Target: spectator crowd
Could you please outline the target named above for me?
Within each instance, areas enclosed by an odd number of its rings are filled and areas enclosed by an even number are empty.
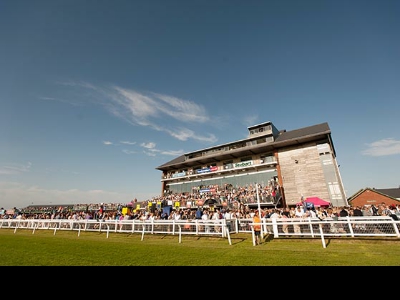
[[[253,218],[255,211],[259,210],[260,218],[319,218],[319,219],[350,216],[391,216],[395,219],[400,217],[400,205],[387,205],[381,202],[378,206],[370,205],[352,207],[348,206],[338,207],[321,207],[308,206],[304,200],[297,206],[279,207],[279,185],[275,182],[269,182],[265,187],[252,185],[241,186],[223,185],[204,186],[189,193],[176,193],[168,192],[163,196],[154,197],[148,200],[140,202],[135,199],[128,204],[116,203],[101,203],[40,206],[34,205],[21,209],[15,207],[11,210],[0,209],[0,218],[45,219],[92,219],[111,220],[122,219],[126,220],[133,219],[147,220],[152,219],[212,219]],[[253,208],[258,203],[262,203],[262,208]]]

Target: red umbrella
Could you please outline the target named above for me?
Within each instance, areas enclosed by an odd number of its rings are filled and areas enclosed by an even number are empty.
[[[331,203],[322,199],[318,197],[309,197],[305,199],[305,202],[309,202],[314,204],[315,207],[326,206],[326,207],[330,206]],[[297,205],[302,205],[302,202],[298,202]]]

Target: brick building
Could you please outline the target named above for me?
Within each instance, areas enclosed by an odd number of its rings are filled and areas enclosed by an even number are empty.
[[[384,203],[387,205],[395,205],[400,204],[400,187],[398,188],[379,189],[371,188],[365,188],[360,190],[350,197],[348,199],[349,205],[354,206],[373,205],[377,206],[379,204]]]

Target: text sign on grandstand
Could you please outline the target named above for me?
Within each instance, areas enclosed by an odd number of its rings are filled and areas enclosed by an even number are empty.
[[[237,163],[234,164],[234,168],[239,168],[248,167],[253,165],[253,161],[252,161],[248,160],[250,161],[245,161]]]
[[[213,172],[218,170],[218,167],[216,166],[213,166],[209,167],[200,169],[196,169],[195,172],[198,174],[204,173]]]
[[[176,173],[172,174],[172,178],[181,177],[185,176],[187,174],[185,173],[187,172],[183,171],[179,173]]]

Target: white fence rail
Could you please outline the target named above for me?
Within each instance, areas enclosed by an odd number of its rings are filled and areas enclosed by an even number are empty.
[[[323,220],[316,218],[306,218],[302,219],[296,218],[290,218],[268,219],[263,222],[261,234],[262,238],[266,234],[273,234],[274,238],[285,237],[297,237],[320,238],[324,248],[326,247],[325,238],[330,237],[350,237],[352,238],[365,236],[374,237],[393,237],[400,238],[399,227],[400,229],[400,221],[393,220],[391,217],[343,217],[341,218],[327,218]],[[251,227],[253,238],[253,244],[255,244],[253,225],[251,221],[248,225]]]
[[[14,229],[15,232],[20,229],[25,229],[32,230],[32,234],[37,230],[53,230],[55,235],[58,230],[68,230],[77,231],[79,236],[82,231],[101,232],[105,232],[108,239],[110,233],[141,233],[143,241],[145,234],[165,234],[178,235],[180,243],[182,235],[200,235],[217,236],[227,238],[230,245],[231,242],[229,230],[224,219],[220,220],[208,220],[210,221],[195,220],[191,221],[187,220],[150,220],[146,221],[136,220],[77,220],[55,219],[51,220],[47,219],[28,219],[24,220],[18,219],[0,219],[0,228]]]
[[[240,233],[251,233],[254,241],[253,220],[249,219],[210,220],[206,221],[200,220],[149,220],[145,221],[139,220],[95,220],[37,219],[0,219],[0,228],[14,229],[14,232],[21,229],[29,230],[33,233],[37,230],[53,230],[55,235],[58,230],[70,230],[77,231],[79,236],[81,231],[106,232],[107,239],[110,233],[140,233],[143,241],[145,234],[165,234],[178,235],[180,243],[183,235],[210,236],[216,236],[228,239],[229,244],[231,244],[231,234]],[[329,218],[322,220],[315,218],[307,218],[303,219],[293,218],[262,219],[262,237],[271,234],[274,238],[285,237],[312,238],[320,238],[325,248],[325,238],[334,237],[391,237],[400,238],[400,222],[388,217],[372,217],[357,217]]]

